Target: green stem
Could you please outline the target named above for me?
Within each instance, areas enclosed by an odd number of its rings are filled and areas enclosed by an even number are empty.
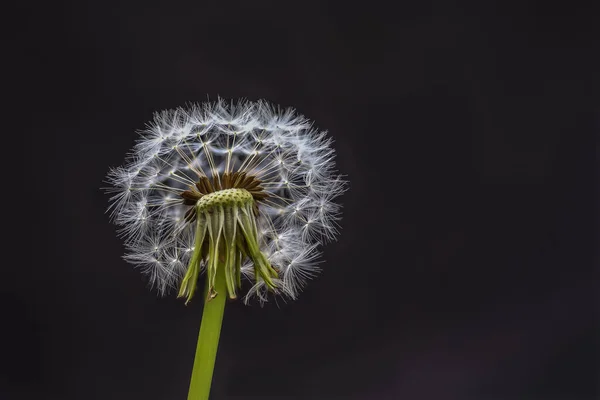
[[[206,295],[193,367],[188,395],[188,400],[208,400],[209,398],[211,384],[221,328],[227,294],[224,267],[220,262],[217,268],[215,282],[215,289],[218,295],[208,301],[208,289]]]

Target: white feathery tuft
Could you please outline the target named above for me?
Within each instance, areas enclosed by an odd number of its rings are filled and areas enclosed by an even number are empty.
[[[347,188],[347,183],[336,171],[331,138],[314,128],[312,122],[290,108],[283,110],[265,101],[249,101],[229,102],[221,100],[155,113],[153,122],[144,129],[123,166],[111,169],[106,178],[111,187],[105,189],[110,196],[108,211],[113,222],[119,226],[118,233],[125,241],[127,252],[124,258],[148,275],[150,284],[162,295],[177,287],[185,272],[194,248],[194,225],[184,220],[187,209],[180,194],[196,182],[198,176],[242,170],[258,178],[269,197],[259,205],[258,228],[261,234],[261,250],[279,274],[279,279],[275,279],[276,293],[295,299],[307,281],[318,273],[319,245],[338,237],[341,206],[335,201]],[[244,300],[256,297],[261,303],[268,300],[265,282],[253,282],[253,268],[247,261],[242,267],[242,276],[252,281],[253,285]]]

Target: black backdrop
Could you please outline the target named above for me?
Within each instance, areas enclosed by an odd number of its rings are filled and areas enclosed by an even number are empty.
[[[143,278],[120,258],[124,250],[104,212],[108,199],[99,189],[110,165],[117,167],[154,111],[218,97],[260,99],[295,107],[334,137],[339,169],[350,179],[350,189],[342,198],[344,216],[340,240],[324,248],[324,271],[294,303],[260,306],[227,305],[211,399],[598,399],[598,329],[592,264],[594,172],[593,146],[576,146],[572,138],[590,137],[591,85],[584,79],[597,54],[592,51],[591,8],[524,2],[513,6],[499,1],[458,5],[442,2],[401,2],[397,4],[301,2],[77,2],[23,3],[14,18],[4,62],[7,102],[3,148],[5,209],[10,226],[0,281],[2,304],[0,399],[185,399],[202,308],[199,301],[187,307],[173,297],[161,299],[147,289]]]

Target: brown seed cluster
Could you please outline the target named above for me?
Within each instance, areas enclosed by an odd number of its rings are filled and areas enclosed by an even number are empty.
[[[227,189],[245,189],[251,194],[255,202],[253,207],[255,215],[258,215],[258,202],[262,201],[269,197],[261,185],[262,182],[253,175],[249,175],[245,172],[235,172],[231,173],[225,173],[221,175],[213,175],[212,180],[205,176],[201,177],[190,189],[181,193],[181,196],[184,200],[184,205],[193,206],[204,196],[215,192]],[[185,222],[194,222],[196,218],[195,207],[191,207],[185,214]]]

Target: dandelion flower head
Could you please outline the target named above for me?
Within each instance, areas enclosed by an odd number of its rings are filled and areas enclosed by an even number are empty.
[[[294,299],[308,280],[317,274],[321,244],[336,238],[341,209],[335,199],[346,190],[346,183],[335,169],[332,141],[325,132],[315,129],[311,121],[291,109],[283,110],[265,101],[248,101],[228,102],[221,100],[155,113],[153,122],[146,127],[122,166],[110,169],[107,177],[110,215],[126,245],[125,259],[147,275],[150,285],[163,295],[175,289],[189,301],[194,294],[199,274],[208,274],[208,299],[215,297],[214,282],[219,272],[225,276],[229,298],[237,298],[243,279],[252,282],[244,301],[256,296],[262,302],[267,301],[268,291]]]

